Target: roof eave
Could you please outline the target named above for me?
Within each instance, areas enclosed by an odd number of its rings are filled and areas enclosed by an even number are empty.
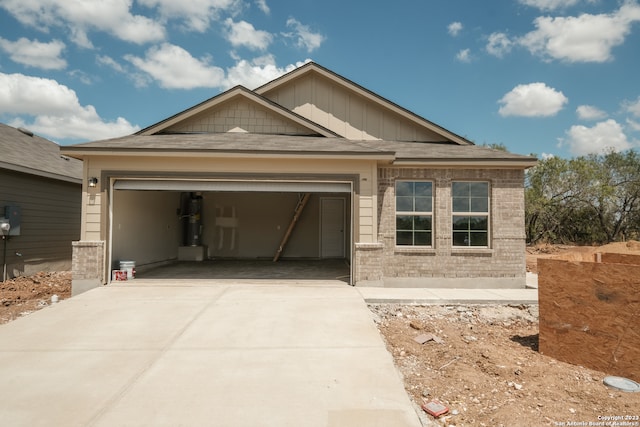
[[[46,178],[78,184],[82,184],[82,179],[64,175],[49,172],[35,169],[18,165],[8,163],[0,162],[0,169],[5,169],[27,174]]]
[[[414,159],[401,158],[393,160],[392,164],[396,166],[415,167],[422,167],[426,166],[444,168],[494,168],[517,169],[527,169],[533,167],[537,164],[537,159],[528,158],[518,159]]]
[[[160,149],[152,150],[139,148],[117,149],[98,147],[90,149],[83,147],[76,149],[71,147],[63,151],[65,155],[79,159],[91,156],[109,157],[116,156],[149,157],[165,157],[169,155],[182,158],[195,157],[236,158],[267,158],[324,159],[366,160],[391,161],[395,159],[394,152],[372,152],[344,151],[335,152],[327,151],[308,151],[298,152],[275,150],[195,150],[173,149]]]

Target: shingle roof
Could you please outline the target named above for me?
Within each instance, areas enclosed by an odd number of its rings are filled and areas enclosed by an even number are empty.
[[[9,169],[40,176],[67,181],[80,183],[83,175],[83,167],[81,161],[61,155],[60,146],[53,142],[35,135],[31,136],[13,127],[0,123],[0,168]]]
[[[520,164],[531,166],[536,160],[532,157],[519,155],[475,145],[463,146],[449,142],[430,142],[368,141],[357,141],[339,138],[262,134],[236,133],[191,133],[187,134],[175,134],[137,135],[73,145],[62,149],[68,155],[80,157],[84,154],[112,153],[116,151],[130,153],[135,152],[198,153],[275,154],[308,156],[331,155],[349,155],[384,159],[396,162],[488,162]]]
[[[346,139],[306,136],[240,133],[187,133],[185,134],[176,134],[134,135],[125,137],[79,144],[65,147],[65,151],[71,155],[75,152],[86,152],[114,151],[175,152],[247,153],[266,154],[270,153],[307,155],[312,154],[393,154],[383,148],[368,147]]]
[[[390,141],[378,141],[364,141],[361,143],[371,148],[385,149],[395,152],[395,161],[399,163],[404,162],[473,161],[482,162],[492,161],[496,162],[507,161],[529,163],[535,163],[536,157],[525,156],[487,147],[474,145],[462,146],[447,142],[412,142]]]

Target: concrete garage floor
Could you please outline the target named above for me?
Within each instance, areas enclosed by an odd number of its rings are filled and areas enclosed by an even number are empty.
[[[346,259],[306,260],[292,260],[282,259],[275,262],[268,260],[210,260],[199,262],[192,262],[182,261],[150,269],[139,269],[135,279],[180,279],[251,280],[255,283],[255,279],[262,280],[334,280],[349,283],[350,267]]]

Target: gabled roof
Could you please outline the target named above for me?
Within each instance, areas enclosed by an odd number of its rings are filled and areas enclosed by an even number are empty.
[[[480,147],[465,139],[314,63],[311,62],[252,91],[242,86],[237,86],[231,89],[127,137],[97,141],[65,147],[64,153],[79,159],[95,156],[186,156],[288,158],[361,159],[406,166],[417,165],[439,167],[477,167],[526,168],[535,165],[536,158]],[[279,103],[278,92],[290,94],[307,83],[316,81],[315,75],[311,73],[317,74],[334,89],[356,98],[365,106],[370,104],[416,129],[420,130],[436,139],[411,141],[400,138],[379,139],[375,136],[361,139],[350,139],[313,121],[315,112],[297,109],[301,103],[311,102],[306,92],[291,105],[289,101]],[[257,113],[257,109],[278,121],[294,125],[273,131],[267,126],[263,133],[257,125],[252,133],[239,124],[237,113]],[[258,120],[252,116],[239,119]],[[224,125],[215,122],[224,118]]]
[[[317,73],[372,102],[376,103],[382,107],[402,116],[418,125],[438,134],[442,135],[444,139],[454,142],[460,145],[474,145],[474,143],[410,111],[342,76],[314,62],[309,62],[295,69],[288,73],[265,84],[254,90],[254,92],[263,96],[268,97],[269,93],[293,81],[311,73]]]
[[[135,135],[150,135],[166,132],[167,129],[176,124],[186,120],[196,115],[210,110],[214,110],[220,105],[228,101],[239,98],[243,98],[249,102],[257,104],[269,110],[274,114],[284,118],[295,123],[299,126],[303,127],[316,134],[326,137],[337,137],[338,135],[331,131],[259,95],[242,86],[239,85],[190,108],[174,115],[160,122],[139,131]]]
[[[81,183],[83,171],[83,166],[81,161],[61,155],[61,147],[52,141],[39,137],[24,129],[19,129],[0,123],[0,168],[6,169],[43,177],[77,183]]]

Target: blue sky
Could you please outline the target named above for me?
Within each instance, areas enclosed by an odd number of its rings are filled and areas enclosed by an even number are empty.
[[[478,144],[503,144],[514,153],[571,157],[604,150],[637,149],[640,145],[640,5],[639,0],[402,0],[386,3],[299,0],[292,2],[265,0],[1,0],[0,5],[0,122],[24,128],[64,145],[131,134],[238,84],[252,89],[304,63],[309,59]]]

